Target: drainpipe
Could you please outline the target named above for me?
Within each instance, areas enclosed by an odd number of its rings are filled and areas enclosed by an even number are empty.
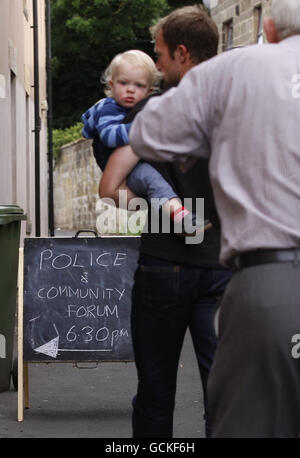
[[[40,237],[40,137],[41,123],[40,112],[39,89],[39,66],[38,43],[38,11],[37,0],[33,0],[33,33],[34,55],[34,102],[35,122],[35,126],[33,131],[35,135],[35,233],[36,237]]]
[[[52,0],[47,0],[46,3],[46,58],[47,80],[47,92],[48,110],[47,115],[48,137],[48,171],[49,175],[48,198],[48,211],[49,233],[52,238],[54,235],[54,208],[53,185],[53,117],[52,90],[52,81],[51,58],[51,8],[50,1]]]

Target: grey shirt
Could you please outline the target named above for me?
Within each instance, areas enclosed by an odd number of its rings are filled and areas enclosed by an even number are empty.
[[[300,35],[294,35],[277,44],[255,45],[224,53],[195,67],[186,74],[177,88],[172,89],[162,96],[153,98],[137,116],[130,131],[130,143],[137,155],[147,160],[166,161],[180,160],[184,167],[189,167],[195,157],[210,157],[210,175],[222,229],[220,262],[227,264],[234,255],[249,250],[267,248],[286,248],[300,246]]]

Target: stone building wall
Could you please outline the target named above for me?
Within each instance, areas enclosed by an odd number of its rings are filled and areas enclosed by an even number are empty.
[[[269,14],[271,0],[211,0],[210,4],[212,17],[215,21],[217,23],[220,35],[219,52],[225,51],[228,36],[232,31],[232,44],[234,47],[241,46],[250,45],[258,42],[259,38],[258,36],[259,22],[262,25],[263,18]],[[263,41],[266,41],[263,34]],[[260,13],[261,15],[261,22],[260,19]]]

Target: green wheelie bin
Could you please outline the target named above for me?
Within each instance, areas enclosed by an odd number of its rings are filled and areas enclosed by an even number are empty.
[[[6,391],[10,389],[10,384],[13,355],[14,333],[17,290],[18,262],[19,254],[20,232],[21,220],[27,219],[21,207],[14,205],[0,205],[0,391]]]

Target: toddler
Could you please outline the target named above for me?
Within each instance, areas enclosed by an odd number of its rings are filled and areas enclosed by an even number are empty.
[[[127,113],[140,101],[152,93],[159,80],[159,75],[152,59],[144,52],[137,50],[129,50],[114,57],[110,64],[104,73],[103,80],[106,86],[105,91],[107,98],[102,99],[90,108],[82,115],[81,119],[84,124],[82,131],[84,138],[93,138],[93,149],[96,161],[104,173],[101,180],[105,179],[105,168],[108,160],[115,149],[121,146],[128,145],[121,153],[122,157],[118,157],[118,170],[114,169],[113,173],[116,182],[113,190],[117,191],[125,181],[130,190],[135,194],[145,198],[150,202],[153,198],[162,208],[173,220],[175,227],[185,230],[179,235],[194,235],[197,229],[208,229],[212,225],[207,221],[199,221],[197,217],[182,205],[180,200],[170,185],[156,169],[146,162],[140,162],[129,147],[129,131],[132,123],[125,124],[122,122]]]

